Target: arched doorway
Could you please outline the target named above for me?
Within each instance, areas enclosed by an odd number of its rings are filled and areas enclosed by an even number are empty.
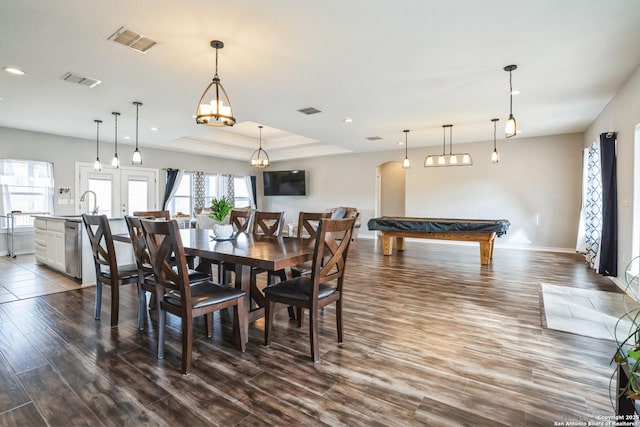
[[[375,216],[405,216],[405,175],[406,171],[402,166],[401,162],[393,161],[377,165],[376,172],[377,183],[376,188],[376,209]]]

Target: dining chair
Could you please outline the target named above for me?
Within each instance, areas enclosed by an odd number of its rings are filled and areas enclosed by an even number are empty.
[[[124,216],[127,226],[133,249],[134,256],[138,270],[138,294],[139,300],[138,329],[143,330],[147,310],[146,307],[146,292],[151,292],[151,299],[149,303],[149,308],[155,308],[158,300],[161,296],[153,275],[153,271],[141,221],[144,218],[136,216]],[[200,272],[189,267],[188,273],[190,282],[201,280],[210,279],[210,275],[205,272]],[[172,264],[176,263],[175,256],[171,260]],[[187,257],[187,262],[190,267],[189,257]]]
[[[249,208],[236,208],[231,211],[230,216],[229,223],[233,225],[235,233],[246,232],[248,231],[250,226],[253,215],[253,211]]]
[[[166,318],[166,311],[181,318],[182,342],[181,370],[184,375],[189,372],[192,362],[193,328],[193,319],[198,316],[205,315],[206,335],[211,338],[213,331],[213,312],[234,306],[234,328],[239,334],[240,350],[245,353],[247,337],[246,335],[247,311],[244,306],[244,291],[220,285],[209,280],[203,280],[193,283],[189,281],[188,267],[178,225],[175,220],[165,221],[155,221],[144,219],[141,222],[148,248],[155,281],[160,290],[159,310],[158,344],[157,357],[161,360],[164,356],[164,338]]]
[[[284,223],[284,212],[255,211],[253,217],[253,223],[251,231],[254,236],[279,236],[281,235]]]
[[[108,219],[106,215],[93,215],[83,214],[82,217],[84,225],[90,241],[94,261],[96,280],[95,319],[100,320],[102,293],[102,285],[109,285],[111,288],[111,327],[117,327],[119,318],[119,286],[138,282],[138,268],[136,264],[128,264],[118,265],[112,234]]]
[[[309,310],[309,330],[311,357],[314,362],[320,361],[318,342],[318,325],[319,309],[324,307],[331,303],[336,302],[336,321],[338,341],[341,345],[343,341],[342,303],[344,277],[349,245],[351,241],[355,219],[322,219],[319,223],[316,236],[312,265],[312,271],[310,275],[303,275],[264,288],[265,304],[265,346],[270,346],[276,303],[281,303],[291,306],[304,308]]]

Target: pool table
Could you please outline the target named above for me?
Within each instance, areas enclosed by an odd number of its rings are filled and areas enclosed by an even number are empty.
[[[404,251],[404,237],[478,242],[480,246],[480,260],[482,265],[488,265],[492,259],[494,242],[495,238],[506,234],[510,225],[510,221],[503,219],[495,220],[429,218],[395,217],[384,216],[377,218],[371,218],[368,222],[368,230],[378,230],[382,239],[382,249],[384,255],[391,255],[393,248],[393,240],[395,239],[398,251]]]

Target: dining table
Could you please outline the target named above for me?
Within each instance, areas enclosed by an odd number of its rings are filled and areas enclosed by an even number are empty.
[[[286,279],[291,278],[291,267],[312,260],[314,251],[314,239],[306,239],[278,236],[262,236],[244,232],[236,234],[228,239],[217,239],[211,229],[181,229],[180,233],[186,255],[196,256],[204,260],[233,265],[235,274],[234,283],[235,288],[245,291],[245,306],[248,311],[248,323],[264,317],[264,300],[258,295],[251,293],[251,276],[254,268],[266,271],[284,271]],[[234,332],[234,341],[240,336]],[[211,265],[203,261],[204,266]],[[235,324],[234,331],[239,331]]]

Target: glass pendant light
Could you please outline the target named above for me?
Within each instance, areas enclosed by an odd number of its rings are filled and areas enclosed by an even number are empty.
[[[495,118],[491,120],[493,122],[494,128],[494,133],[493,137],[494,147],[491,157],[491,162],[494,163],[498,163],[499,161],[499,156],[496,145],[496,130],[498,118]]]
[[[254,152],[251,157],[250,164],[252,167],[261,168],[265,168],[270,166],[270,163],[268,155],[265,150],[262,149],[262,145],[261,136],[263,126],[259,125],[258,127],[260,131],[260,142],[259,149]]]
[[[512,85],[512,71],[517,70],[517,65],[509,65],[504,67],[505,71],[509,72],[509,90],[510,110],[505,129],[505,137],[508,138],[515,136],[517,132],[516,118],[513,116],[512,107],[513,88]]]
[[[473,160],[469,152],[461,153],[453,153],[452,146],[452,131],[453,125],[449,124],[447,125],[442,125],[443,131],[443,149],[442,154],[438,156],[437,163],[434,162],[433,156],[430,155],[425,158],[424,167],[454,166],[469,166],[473,164]],[[446,153],[446,129],[449,129],[449,154]]]
[[[94,170],[97,171],[101,171],[101,163],[99,157],[99,127],[101,122],[102,124],[102,120],[97,119],[93,121],[96,123],[97,132],[96,130],[96,159],[94,163]]]
[[[133,102],[133,103],[136,107],[136,128],[135,145],[135,149],[132,156],[132,164],[135,165],[141,165],[142,163],[142,156],[138,148],[138,135],[139,131],[138,120],[139,107],[143,103],[135,101],[137,102]]]
[[[221,83],[218,74],[218,50],[224,48],[224,43],[217,40],[210,41],[210,46],[216,49],[216,62],[214,78],[205,90],[198,104],[196,115],[196,123],[212,126],[233,126],[236,122],[228,96]]]
[[[111,164],[112,167],[119,168],[120,163],[119,160],[117,150],[117,126],[118,116],[121,114],[117,112],[112,112],[115,118],[115,135],[114,139],[115,143],[115,153],[113,158]]]
[[[407,155],[408,145],[407,136],[410,131],[411,130],[403,130],[403,131],[405,134],[405,158],[403,161],[403,168],[406,169],[410,168],[411,167],[410,162]]]

